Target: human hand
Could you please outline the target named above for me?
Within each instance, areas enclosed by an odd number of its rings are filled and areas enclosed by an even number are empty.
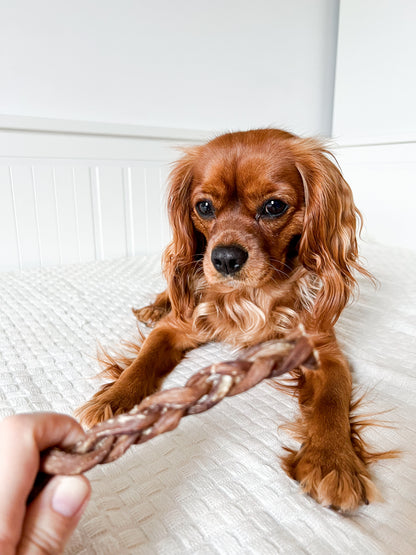
[[[11,416],[0,422],[0,551],[2,555],[56,554],[61,552],[78,523],[90,497],[91,489],[88,480],[83,476],[55,476],[32,502],[27,507],[26,502],[33,485],[39,468],[40,452],[49,447],[58,445],[64,447],[76,442],[84,437],[84,433],[80,425],[69,416],[53,413],[34,413]]]

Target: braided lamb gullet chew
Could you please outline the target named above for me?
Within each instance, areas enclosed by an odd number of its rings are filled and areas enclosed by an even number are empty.
[[[236,395],[250,389],[264,379],[276,377],[301,366],[313,370],[317,365],[317,356],[310,341],[305,334],[294,340],[282,340],[266,342],[253,347],[244,352],[241,357],[233,361],[212,364],[193,375],[184,386],[158,392],[146,398],[126,414],[119,415],[98,424],[86,432],[86,439],[64,450],[60,448],[52,448],[42,454],[40,471],[49,475],[62,474],[66,475],[81,474],[97,465],[111,462],[117,459],[133,444],[143,443],[160,434],[175,429],[183,416],[200,413],[214,406],[226,396]]]

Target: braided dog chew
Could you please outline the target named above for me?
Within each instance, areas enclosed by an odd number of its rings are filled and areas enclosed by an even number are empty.
[[[69,475],[82,473],[99,464],[106,464],[119,458],[131,445],[145,442],[158,435],[176,428],[183,416],[200,413],[214,406],[226,396],[236,395],[250,389],[264,379],[276,377],[299,367],[314,370],[317,366],[317,357],[310,340],[305,334],[295,339],[270,341],[255,346],[247,350],[237,360],[212,364],[193,375],[184,386],[161,391],[149,396],[127,413],[120,415],[98,424],[86,432],[86,438],[66,449],[54,447],[41,454],[40,472],[49,475],[62,474]]]

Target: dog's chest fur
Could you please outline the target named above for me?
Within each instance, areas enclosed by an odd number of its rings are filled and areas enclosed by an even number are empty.
[[[280,289],[272,288],[253,289],[249,290],[234,289],[220,293],[216,290],[208,290],[195,309],[193,315],[194,329],[206,340],[214,340],[223,341],[239,347],[244,347],[259,342],[274,338],[291,329],[298,323],[298,316],[293,306],[294,302],[293,296],[290,291],[290,287],[286,285]]]

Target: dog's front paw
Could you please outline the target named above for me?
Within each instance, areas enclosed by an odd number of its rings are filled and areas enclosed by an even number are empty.
[[[75,415],[81,423],[88,427],[92,427],[98,423],[117,415],[125,413],[131,410],[135,405],[139,404],[146,395],[144,391],[142,394],[138,393],[132,398],[127,395],[119,394],[115,385],[116,382],[106,384],[85,404],[75,411]]]
[[[300,483],[303,490],[314,498],[320,503],[343,512],[352,511],[358,508],[363,503],[367,504],[379,498],[377,490],[371,479],[364,463],[357,455],[350,444],[338,449],[314,445],[310,443],[305,443],[298,452],[292,452],[284,458],[284,466],[289,475]]]
[[[167,309],[159,305],[152,304],[139,309],[132,308],[133,313],[139,321],[145,324],[149,327],[152,327],[161,319],[167,314]]]

